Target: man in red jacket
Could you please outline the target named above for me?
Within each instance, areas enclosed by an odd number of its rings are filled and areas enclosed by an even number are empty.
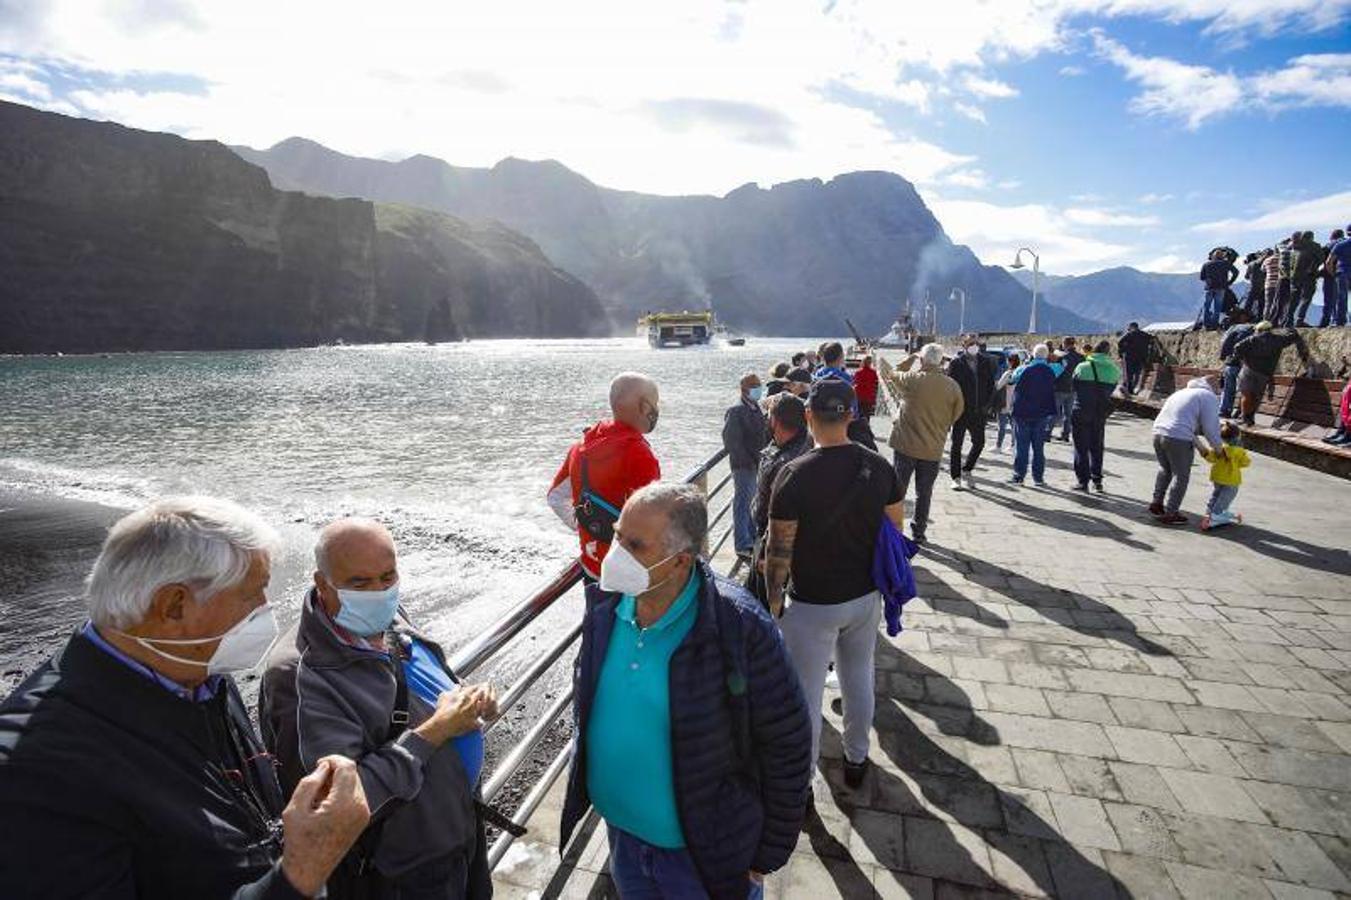
[[[854,386],[859,405],[859,418],[867,423],[874,414],[877,402],[879,383],[879,377],[873,364],[874,360],[871,355],[863,356],[861,368],[854,373]]]
[[[645,436],[655,429],[659,416],[659,396],[657,384],[648,376],[631,372],[618,374],[610,384],[609,399],[613,416],[584,431],[583,438],[571,446],[550,487],[546,501],[564,524],[578,531],[581,552],[580,561],[587,579],[598,581],[602,563],[613,535],[612,527],[629,496],[643,486],[660,479],[660,466]]]

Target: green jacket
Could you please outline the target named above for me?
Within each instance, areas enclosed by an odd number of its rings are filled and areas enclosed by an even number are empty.
[[[1115,385],[1121,382],[1121,373],[1119,367],[1108,354],[1091,353],[1074,370],[1073,379],[1078,380],[1093,381]]]

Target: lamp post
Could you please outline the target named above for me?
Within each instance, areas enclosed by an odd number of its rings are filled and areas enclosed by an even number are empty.
[[[1023,247],[1018,249],[1010,268],[1019,269],[1025,267],[1021,260],[1021,255],[1026,251],[1033,259],[1033,279],[1031,308],[1028,333],[1035,334],[1037,330],[1037,305],[1039,281],[1039,255],[1029,248]]]
[[[965,314],[966,292],[963,288],[954,287],[950,295],[950,299],[955,301],[960,300],[959,324],[958,335],[965,334]]]

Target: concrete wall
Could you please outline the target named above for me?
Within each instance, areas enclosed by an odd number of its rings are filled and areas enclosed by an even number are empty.
[[[1223,332],[1186,331],[1154,333],[1164,360],[1173,365],[1219,368],[1220,362],[1218,352]],[[1300,329],[1316,367],[1316,376],[1327,379],[1345,379],[1351,372],[1351,328],[1328,328],[1324,329]],[[1029,348],[1039,342],[1059,339],[1065,335],[1034,335],[1023,333],[987,333],[983,335],[991,347],[1007,344]],[[1298,354],[1292,346],[1282,357],[1278,374],[1289,375],[1303,374]],[[1076,334],[1080,347],[1091,346],[1104,338],[1111,341],[1114,355],[1117,335],[1095,334]],[[958,344],[957,336],[944,336],[939,340],[946,345]]]

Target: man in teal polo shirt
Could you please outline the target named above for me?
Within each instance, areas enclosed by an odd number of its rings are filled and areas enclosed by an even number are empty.
[[[764,875],[785,864],[794,846],[806,807],[811,736],[805,701],[776,627],[758,602],[735,583],[716,577],[698,555],[707,531],[707,508],[702,494],[692,486],[657,483],[637,491],[624,506],[598,585],[589,588],[581,648],[575,672],[575,754],[563,816],[563,845],[590,803],[607,822],[611,874],[622,898],[759,898]]]

